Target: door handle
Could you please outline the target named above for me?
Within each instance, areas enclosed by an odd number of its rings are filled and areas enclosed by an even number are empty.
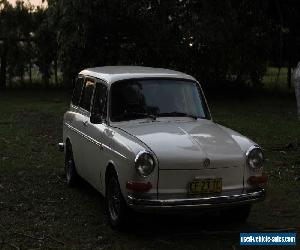
[[[88,122],[88,120],[82,122],[84,126],[87,126]]]

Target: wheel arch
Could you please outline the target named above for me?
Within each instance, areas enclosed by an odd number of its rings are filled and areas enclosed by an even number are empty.
[[[116,174],[117,178],[119,179],[118,173],[117,170],[116,165],[113,161],[109,161],[106,166],[105,171],[103,183],[104,183],[103,188],[103,195],[106,196],[106,187],[108,179],[112,174]]]
[[[69,144],[72,146],[72,143],[70,137],[69,136],[65,138],[65,143],[66,145]]]

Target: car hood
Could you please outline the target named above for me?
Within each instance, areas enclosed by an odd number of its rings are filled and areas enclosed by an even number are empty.
[[[137,123],[119,124],[119,128],[133,136],[137,137],[141,141],[155,154],[159,162],[160,169],[188,169],[215,168],[221,168],[234,167],[243,165],[244,159],[244,154],[239,145],[227,131],[217,124],[209,120],[185,121],[186,122],[178,121]],[[203,164],[206,159],[210,159],[210,165]]]

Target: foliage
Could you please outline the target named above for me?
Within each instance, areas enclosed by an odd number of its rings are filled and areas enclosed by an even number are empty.
[[[19,0],[14,8],[5,0],[0,0],[0,37],[4,38],[1,47],[1,60],[7,61],[1,65],[8,64],[8,70],[10,78],[16,75],[21,76],[34,64],[38,65],[46,86],[53,71],[57,77],[58,68],[63,72],[65,85],[71,85],[78,71],[88,67],[108,65],[142,65],[177,69],[196,76],[201,81],[207,83],[218,83],[226,81],[234,81],[238,83],[243,83],[247,82],[253,85],[260,85],[268,63],[289,61],[292,66],[297,59],[291,51],[299,49],[300,45],[292,39],[299,36],[299,23],[295,22],[299,8],[295,0],[282,1],[236,0],[221,1],[217,0],[147,0],[143,1],[125,0],[93,0],[89,1],[77,0],[70,1],[56,0],[48,0],[48,8],[34,8]],[[3,86],[4,67],[1,67],[0,81]],[[30,40],[30,42],[20,43],[20,39]],[[282,56],[285,51],[288,56]]]
[[[50,10],[46,10],[42,8],[37,8],[34,16],[35,26],[34,40],[35,42],[35,56],[36,60],[35,62],[38,66],[42,74],[43,81],[47,87],[49,85],[49,81],[51,74],[51,67],[53,62],[57,60],[57,55],[58,51],[56,35],[56,24],[50,16]]]
[[[8,69],[10,77],[13,75],[19,75],[21,79],[23,78],[26,65],[28,65],[31,55],[28,55],[28,47],[31,47],[30,40],[30,35],[32,22],[31,13],[32,7],[29,5],[25,5],[23,1],[16,1],[16,6],[12,7],[7,0],[0,0],[0,37],[2,41],[1,47],[0,51],[2,51],[1,56],[1,70],[0,85],[3,88],[5,88],[7,66],[9,66]]]
[[[234,76],[237,80],[246,77],[250,77],[254,83],[260,81],[264,73],[268,52],[268,33],[269,25],[266,14],[267,4],[260,1],[189,1],[185,0],[179,1],[158,1],[154,0],[144,1],[90,1],[84,4],[81,0],[74,1],[49,1],[49,6],[63,13],[60,20],[59,31],[61,35],[59,40],[62,63],[64,73],[73,76],[81,69],[88,66],[118,64],[137,64],[151,66],[165,67],[179,69],[197,76],[204,81],[216,81],[230,79]]]
[[[295,0],[276,0],[270,7],[269,11],[269,15],[273,23],[272,36],[272,41],[271,45],[272,49],[272,54],[270,58],[275,66],[284,66],[284,63],[290,60],[293,67],[296,67],[298,62],[300,59],[299,55],[300,53],[300,21],[299,16],[300,8],[299,1]]]
[[[50,76],[50,69],[53,62],[57,57],[57,53],[55,25],[49,15],[46,14],[50,11],[38,7],[36,10],[31,4],[26,4],[22,1],[17,1],[15,6],[10,5],[7,0],[1,0],[0,7],[0,40],[2,41],[1,48],[1,60],[5,59],[3,64],[1,62],[1,73],[0,84],[4,89],[6,85],[6,76],[8,72],[9,80],[18,75],[22,84],[25,72],[26,71],[31,72],[31,68],[33,64],[38,65],[44,80],[47,86]]]

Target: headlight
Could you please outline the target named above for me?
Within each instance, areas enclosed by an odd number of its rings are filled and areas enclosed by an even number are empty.
[[[251,146],[253,147],[250,147],[246,154],[246,161],[247,165],[250,169],[254,171],[258,171],[262,169],[264,160],[264,156],[263,152],[260,147],[256,146]]]
[[[136,170],[139,175],[143,177],[146,177],[150,175],[153,171],[155,166],[155,162],[154,158],[151,153],[150,153],[146,151],[140,151],[137,155],[135,159],[135,164]]]

